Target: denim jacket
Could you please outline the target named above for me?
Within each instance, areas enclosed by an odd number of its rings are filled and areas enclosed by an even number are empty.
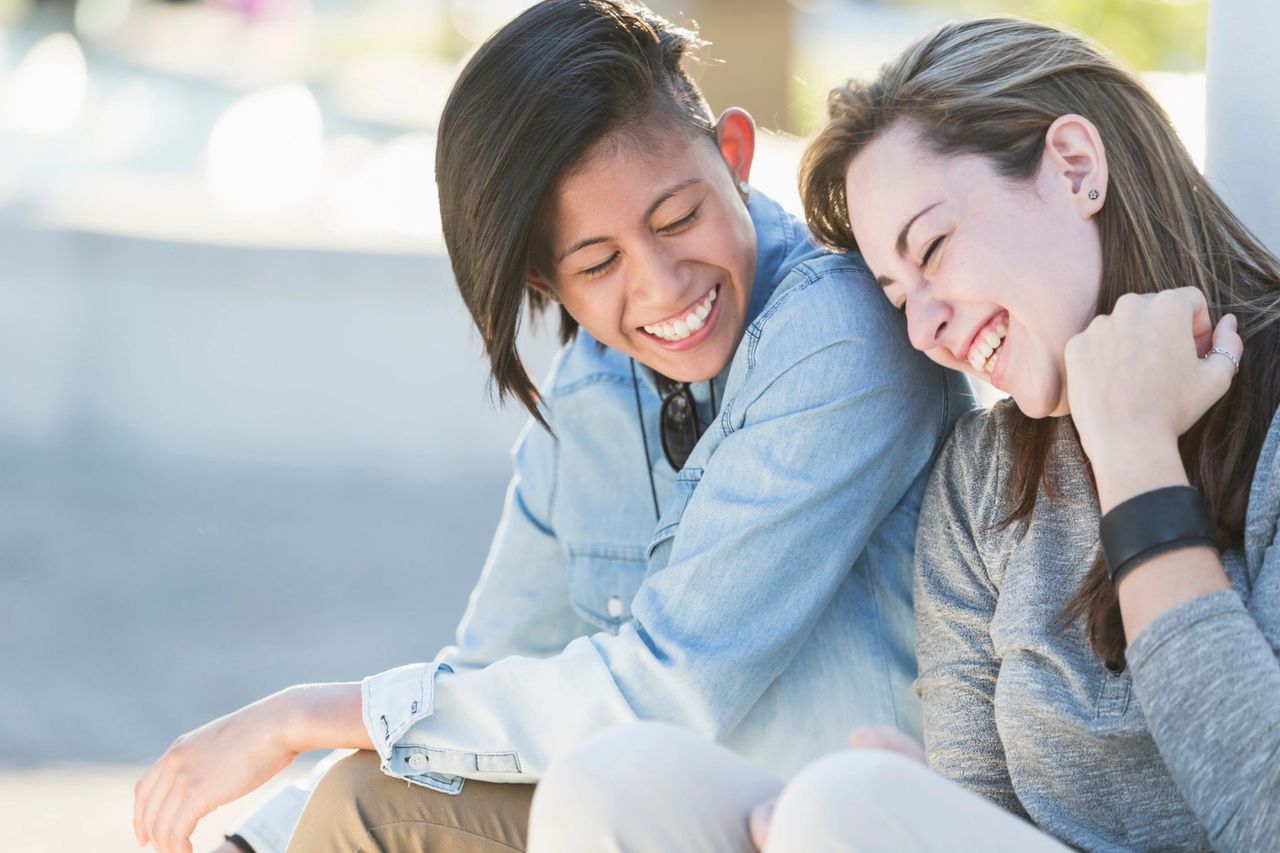
[[[728,368],[713,380],[692,386],[705,432],[682,470],[672,470],[659,441],[660,398],[651,372],[581,332],[558,356],[541,392],[551,432],[530,424],[514,449],[515,472],[491,549],[453,645],[431,662],[404,666],[363,680],[363,718],[387,774],[440,791],[458,792],[466,779],[534,783],[554,759],[595,731],[637,719],[672,721],[713,738],[784,777],[824,752],[839,748],[857,723],[891,724],[918,735],[911,578],[916,520],[931,460],[958,414],[972,405],[967,384],[910,349],[903,316],[885,299],[859,256],[824,253],[812,242],[804,225],[757,191],[748,205],[757,235],[757,267],[744,335]],[[260,853],[283,845],[304,795],[284,792],[238,830]]]

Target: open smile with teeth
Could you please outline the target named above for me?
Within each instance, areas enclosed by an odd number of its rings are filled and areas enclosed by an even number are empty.
[[[987,327],[977,335],[967,355],[967,361],[974,370],[988,375],[992,372],[999,356],[1003,342],[1008,332],[1008,319],[1007,314],[1002,314],[989,323]]]
[[[645,332],[667,341],[674,342],[687,338],[699,330],[710,313],[718,293],[719,285],[717,284],[696,304],[684,314],[655,324],[642,326]]]

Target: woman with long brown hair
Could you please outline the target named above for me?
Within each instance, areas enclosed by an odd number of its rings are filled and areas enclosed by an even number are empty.
[[[1042,25],[997,18],[947,26],[908,49],[873,81],[831,92],[829,120],[805,155],[801,184],[811,226],[826,244],[862,252],[888,299],[905,312],[913,346],[945,366],[985,379],[1011,396],[987,411],[964,416],[934,468],[919,525],[915,604],[927,769],[910,756],[910,744],[886,732],[855,732],[855,746],[880,746],[823,759],[792,781],[775,808],[767,850],[1273,850],[1280,841],[1280,265],[1218,200],[1150,93],[1081,38]],[[534,848],[556,833],[546,815],[599,745],[551,772],[533,820]],[[745,822],[746,803],[722,804],[718,813],[694,796],[688,812]],[[613,735],[647,740],[650,753],[679,738],[683,756],[701,756],[683,735]],[[759,773],[742,762],[702,756],[694,760],[722,775]]]

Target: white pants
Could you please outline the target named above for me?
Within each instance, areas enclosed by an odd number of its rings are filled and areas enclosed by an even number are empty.
[[[535,791],[529,829],[528,853],[755,853],[748,832],[748,813],[760,802],[779,797],[765,853],[824,853],[828,851],[1018,851],[1022,853],[1064,853],[1069,849],[1026,822],[905,757],[878,749],[845,750],[811,763],[787,785],[741,757],[686,730],[658,723],[642,723],[611,730],[589,741],[552,766]]]

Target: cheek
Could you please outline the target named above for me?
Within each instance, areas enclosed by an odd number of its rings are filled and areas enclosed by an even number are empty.
[[[623,319],[625,301],[622,297],[626,289],[619,283],[607,280],[581,283],[561,293],[563,306],[578,324],[598,340],[607,343],[616,338]]]

